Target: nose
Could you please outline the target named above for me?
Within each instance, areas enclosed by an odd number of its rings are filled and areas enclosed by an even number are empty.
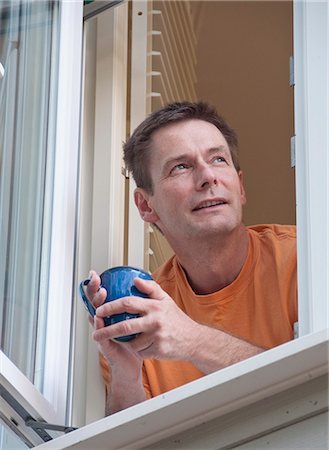
[[[196,171],[195,173],[196,181],[195,179],[197,189],[200,190],[217,185],[218,182],[216,172],[213,167],[208,166],[210,165],[204,163],[204,164],[200,165]]]

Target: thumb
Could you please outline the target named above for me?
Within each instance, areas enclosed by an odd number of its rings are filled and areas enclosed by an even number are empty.
[[[160,285],[153,280],[145,280],[138,277],[134,279],[134,283],[137,289],[148,296],[149,297],[153,299],[160,300],[162,300],[169,297],[167,293],[160,287]]]

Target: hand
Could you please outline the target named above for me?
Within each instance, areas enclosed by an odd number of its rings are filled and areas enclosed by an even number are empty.
[[[99,349],[104,355],[110,364],[112,371],[112,377],[118,371],[120,378],[123,373],[127,379],[129,377],[135,381],[141,376],[142,358],[128,347],[112,341],[108,339],[98,340]],[[101,279],[95,271],[91,271],[89,276],[90,280],[86,289],[86,294],[88,298],[96,308],[104,304],[107,294],[106,289],[102,287],[100,289]],[[93,326],[96,331],[104,328],[104,320],[101,318],[96,316],[93,318],[89,317],[89,321]]]
[[[142,333],[134,340],[120,345],[130,350],[133,354],[142,359],[170,359],[190,361],[204,373],[210,373],[262,352],[264,349],[245,341],[222,330],[197,323],[184,313],[171,298],[155,281],[149,281],[136,278],[135,283],[138,290],[147,294],[150,298],[132,297],[127,297],[99,306],[96,311],[97,320],[109,315],[127,312],[140,315],[140,317],[120,322],[107,327],[97,328],[93,334],[93,338],[100,343],[108,341],[116,337],[138,333]]]
[[[111,345],[107,350],[112,351],[112,345],[119,346],[110,341],[114,338],[131,334],[140,333],[135,339],[129,342],[120,344],[120,348],[123,347],[137,358],[144,359],[148,358],[157,359],[163,359],[192,360],[195,343],[195,339],[198,334],[200,325],[195,322],[182,311],[165,291],[155,282],[136,278],[135,283],[137,289],[146,294],[150,298],[134,297],[126,297],[107,303],[103,304],[96,309],[95,328],[93,337],[104,349]],[[124,321],[106,327],[102,326],[104,317],[125,312],[138,313],[140,317]],[[98,296],[95,303],[102,304]]]
[[[108,339],[98,340],[99,349],[108,360],[111,370],[111,380],[105,408],[106,414],[111,414],[146,400],[146,396],[143,385],[142,378],[142,357],[128,346],[118,342],[114,342]],[[104,304],[107,294],[106,290],[100,287],[101,279],[95,271],[90,271],[90,281],[87,287],[86,293],[89,299],[93,304],[95,308],[99,307]],[[89,321],[94,327],[94,333],[104,329],[104,322],[103,318],[95,316],[93,320],[90,316]]]

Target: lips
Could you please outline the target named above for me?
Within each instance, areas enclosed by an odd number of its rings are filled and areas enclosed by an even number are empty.
[[[225,200],[221,199],[212,199],[214,200],[209,200],[203,201],[197,204],[192,210],[193,211],[197,211],[202,209],[209,208],[216,206],[223,205],[227,203]]]

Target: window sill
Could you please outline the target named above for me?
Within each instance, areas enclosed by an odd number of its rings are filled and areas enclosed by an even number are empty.
[[[304,383],[328,373],[328,341],[329,329],[308,335],[287,343],[244,361],[214,373],[162,395],[90,424],[35,448],[40,449],[89,449],[94,448],[111,450],[120,448],[131,449],[139,449],[157,442],[165,438],[192,428],[228,413],[232,412]]]

